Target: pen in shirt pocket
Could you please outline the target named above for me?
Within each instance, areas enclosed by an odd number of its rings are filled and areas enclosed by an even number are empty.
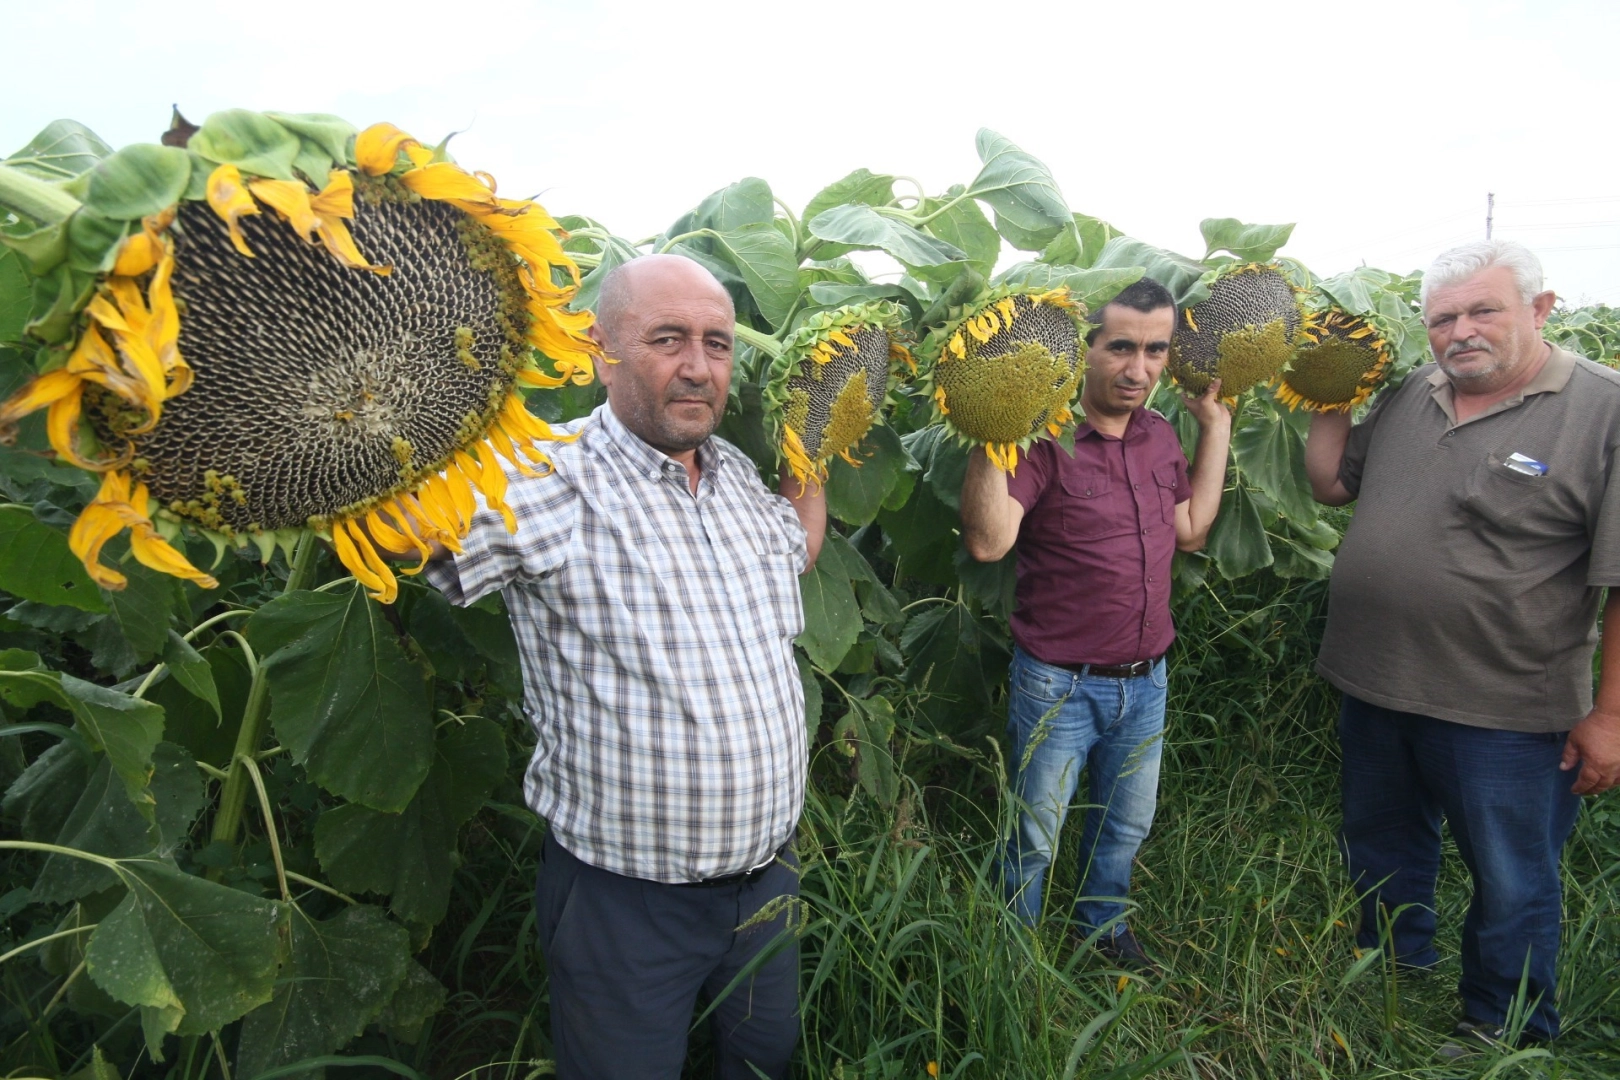
[[[1503,463],[1506,468],[1521,474],[1534,477],[1542,477],[1548,474],[1548,465],[1517,452],[1512,452]]]

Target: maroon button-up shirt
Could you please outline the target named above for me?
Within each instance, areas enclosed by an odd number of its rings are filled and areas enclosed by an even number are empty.
[[[1009,622],[1014,639],[1027,652],[1045,663],[1119,665],[1155,657],[1165,652],[1175,637],[1169,610],[1171,564],[1175,550],[1175,505],[1190,498],[1187,462],[1172,424],[1156,413],[1138,408],[1131,416],[1123,439],[1103,434],[1084,423],[1077,430],[1073,457],[1050,439],[1035,444],[1008,481],[1009,492],[1025,509],[1018,536],[1016,606]]]

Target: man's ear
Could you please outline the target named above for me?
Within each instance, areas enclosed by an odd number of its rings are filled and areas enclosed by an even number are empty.
[[[588,328],[587,333],[600,348],[601,352],[594,360],[594,368],[597,379],[605,387],[611,384],[612,378],[612,369],[618,362],[609,357],[607,337],[598,324],[593,324]]]
[[[1557,297],[1555,291],[1547,290],[1532,298],[1531,305],[1535,315],[1535,324],[1538,329],[1544,325],[1557,301]]]

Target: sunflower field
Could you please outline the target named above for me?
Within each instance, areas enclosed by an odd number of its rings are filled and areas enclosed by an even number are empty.
[[[622,237],[601,221],[498,195],[493,179],[385,123],[359,130],[335,116],[231,111],[116,151],[79,123],[57,121],[0,164],[0,1077],[40,1078],[531,1077],[550,1074],[545,974],[533,931],[532,882],[543,825],[523,804],[521,780],[531,747],[517,649],[498,596],[458,609],[413,576],[431,541],[455,548],[477,502],[499,511],[510,473],[545,476],[547,443],[603,400],[586,331],[604,273],[643,252],[680,252],[710,268],[736,300],[739,351],[722,433],[774,477],[825,487],[832,525],[816,568],[801,580],[807,626],[798,644],[813,762],[803,825],[803,1075],[821,1077],[1612,1076],[1620,1067],[1620,800],[1592,799],[1571,844],[1563,1005],[1569,1032],[1558,1048],[1440,1064],[1432,1047],[1450,1022],[1449,988],[1352,950],[1353,897],[1337,865],[1334,697],[1309,671],[1343,515],[1310,499],[1302,451],[1312,409],[1353,409],[1427,360],[1415,278],[1365,267],[1325,276],[1282,253],[1293,227],[1207,218],[1197,257],[1161,249],[1070,207],[1044,164],[992,130],[978,132],[976,172],[935,194],[900,176],[857,170],[792,208],[754,177],[707,195],[656,237]],[[991,863],[1008,815],[1002,720],[1014,562],[974,563],[959,540],[958,493],[973,444],[1010,470],[1035,438],[1072,439],[1087,313],[1145,274],[1171,289],[1181,315],[1171,369],[1150,400],[1195,445],[1180,393],[1220,378],[1236,412],[1228,483],[1206,551],[1177,557],[1170,716],[1160,820],[1141,857],[1136,916],[1167,974],[1116,978],[1054,928],[1029,936],[1004,916]],[[1593,359],[1620,363],[1620,317],[1592,307],[1557,312],[1548,335]],[[1467,885],[1448,864],[1442,925],[1460,926]],[[1053,875],[1055,895],[1075,876],[1072,846]],[[699,1026],[692,1075],[707,1065]]]

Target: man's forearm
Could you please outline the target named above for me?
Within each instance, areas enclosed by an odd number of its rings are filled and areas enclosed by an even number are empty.
[[[1191,491],[1189,514],[1192,532],[1189,545],[1195,549],[1202,547],[1218,512],[1223,494],[1228,454],[1231,437],[1230,422],[1224,424],[1212,423],[1201,429],[1189,480]]]
[[[779,492],[793,507],[806,534],[807,544],[807,562],[801,573],[807,573],[814,567],[824,542],[827,518],[825,491],[824,486],[801,483],[785,466],[780,475]]]
[[[1337,412],[1320,412],[1313,414],[1305,449],[1305,467],[1314,498],[1325,505],[1342,505],[1352,500],[1352,496],[1339,480],[1339,473],[1352,424],[1350,414]]]
[[[970,453],[960,496],[960,513],[963,526],[963,541],[968,552],[975,560],[988,562],[1000,559],[1011,549],[1017,537],[1017,523],[1009,512],[1010,497],[1008,491],[1006,474],[989,461],[982,447],[975,447]]]
[[[1594,710],[1620,716],[1620,589],[1609,588],[1601,618],[1602,629],[1600,641],[1601,663],[1594,700]]]

